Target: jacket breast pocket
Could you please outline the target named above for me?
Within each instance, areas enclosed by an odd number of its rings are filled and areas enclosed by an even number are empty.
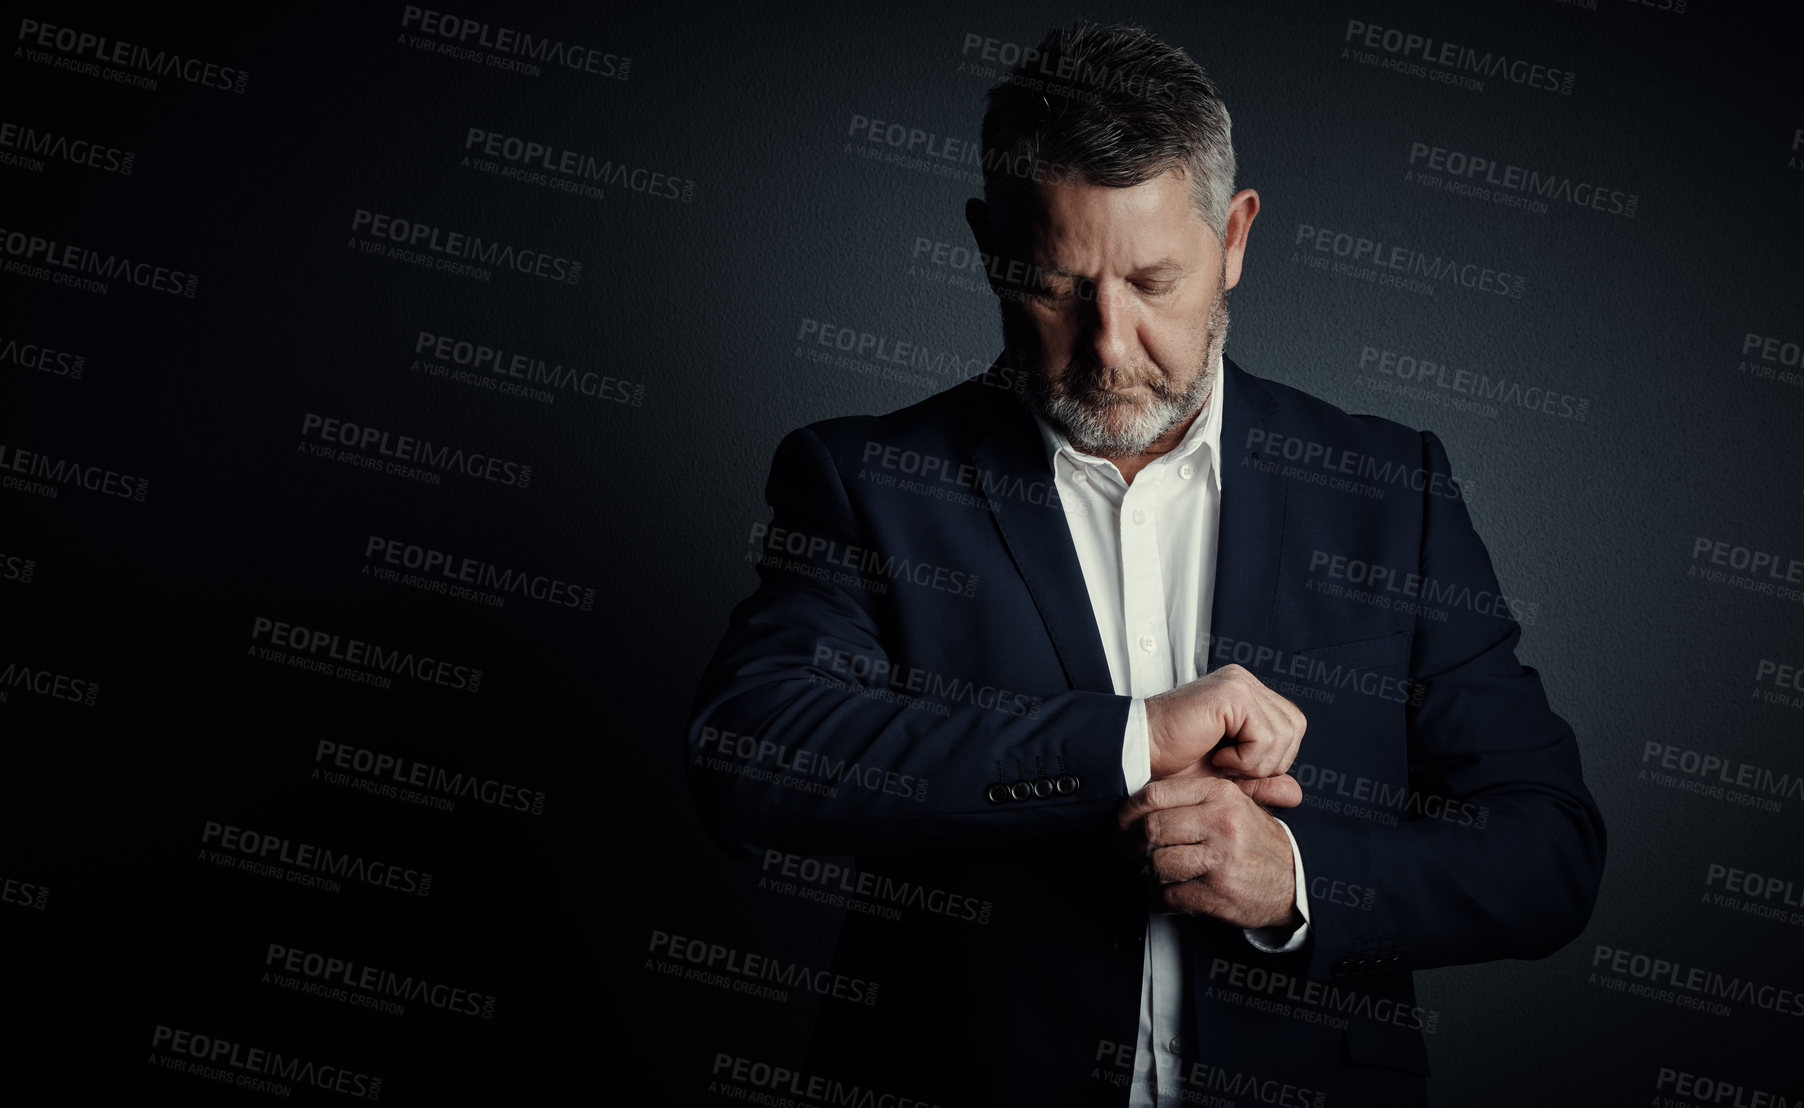
[[[1425,687],[1409,680],[1411,632],[1405,630],[1374,637],[1333,642],[1295,650],[1272,689],[1294,702],[1310,722],[1300,760],[1339,772],[1352,781],[1362,776],[1387,781],[1403,773],[1406,718],[1409,711],[1422,703]]]

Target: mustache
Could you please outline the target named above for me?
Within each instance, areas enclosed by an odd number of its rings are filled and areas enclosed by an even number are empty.
[[[1086,396],[1111,401],[1119,399],[1107,391],[1108,386],[1119,389],[1138,384],[1146,385],[1155,396],[1166,398],[1170,393],[1169,383],[1159,374],[1148,374],[1123,367],[1110,367],[1091,362],[1068,362],[1058,376],[1054,391],[1073,396]]]

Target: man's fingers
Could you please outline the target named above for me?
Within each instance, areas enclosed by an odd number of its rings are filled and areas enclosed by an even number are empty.
[[[1223,810],[1218,804],[1207,803],[1163,809],[1149,813],[1140,823],[1141,837],[1149,850],[1161,847],[1201,843],[1224,832]]]
[[[1231,901],[1206,880],[1192,880],[1166,884],[1149,886],[1151,900],[1164,911],[1221,918],[1232,913]]]
[[[1269,776],[1287,769],[1301,733],[1303,715],[1295,705],[1263,684],[1255,674],[1238,664],[1228,664],[1148,700],[1148,718],[1154,776],[1164,776],[1181,770],[1191,762],[1208,757],[1208,751],[1225,737],[1258,753],[1236,768],[1248,776]]]
[[[1236,779],[1234,782],[1244,794],[1257,803],[1270,807],[1294,808],[1301,805],[1303,797],[1300,785],[1295,778],[1287,774],[1265,778]]]
[[[1307,721],[1300,709],[1285,697],[1264,685],[1252,674],[1244,674],[1224,684],[1224,689],[1231,693],[1237,708],[1224,719],[1224,738],[1204,757],[1208,763],[1232,776],[1245,777],[1271,777],[1288,771],[1298,753]]]
[[[1137,793],[1127,799],[1118,812],[1118,824],[1124,832],[1151,812],[1169,808],[1200,804],[1221,796],[1223,790],[1234,784],[1221,776],[1182,775],[1153,780]]]
[[[1217,860],[1218,848],[1208,844],[1179,844],[1155,848],[1148,858],[1153,879],[1160,885],[1170,885],[1205,877]]]
[[[1226,774],[1248,777],[1266,777],[1285,770],[1282,752],[1274,750],[1272,743],[1264,735],[1224,745],[1211,752],[1208,763]]]

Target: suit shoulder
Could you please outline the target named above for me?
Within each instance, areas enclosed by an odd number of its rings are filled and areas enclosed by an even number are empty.
[[[1254,377],[1279,404],[1275,429],[1303,440],[1382,457],[1419,459],[1423,451],[1423,431],[1382,416],[1350,412],[1318,396],[1268,378]]]

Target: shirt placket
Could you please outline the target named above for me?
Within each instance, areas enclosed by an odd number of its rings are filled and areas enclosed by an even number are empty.
[[[1130,695],[1145,699],[1174,687],[1168,611],[1159,544],[1160,504],[1165,464],[1156,463],[1143,469],[1123,493],[1118,519],[1124,624],[1128,631]],[[1179,935],[1175,916],[1152,914],[1148,918],[1145,974],[1151,986],[1152,1042],[1141,1044],[1155,1063],[1147,1074],[1161,1108],[1179,1103],[1177,1085],[1173,1079],[1176,1044],[1163,1038],[1162,1030],[1176,1026],[1182,986]]]

